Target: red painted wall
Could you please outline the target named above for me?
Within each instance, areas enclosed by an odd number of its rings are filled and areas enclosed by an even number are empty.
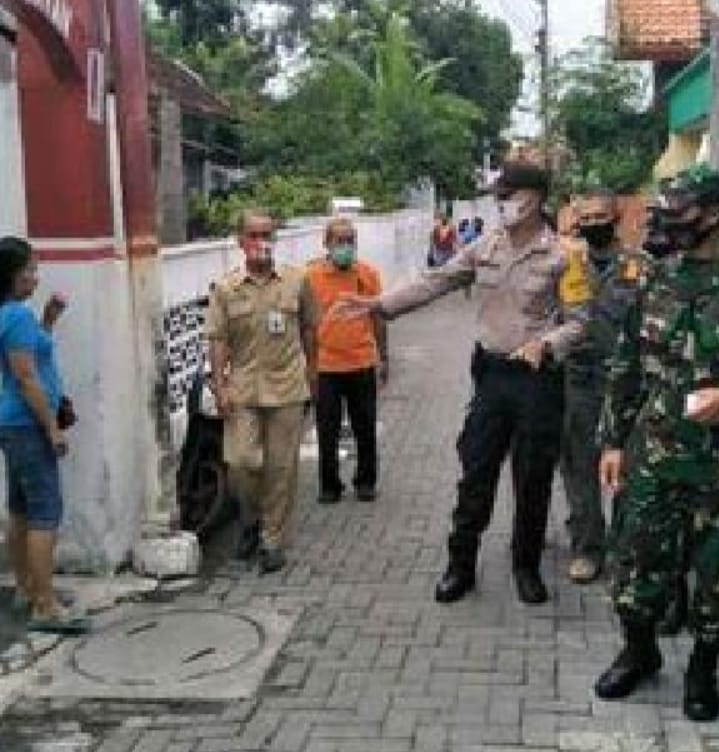
[[[82,65],[82,77],[58,70],[34,34],[24,24],[20,25],[18,40],[18,71],[21,118],[24,147],[29,235],[33,238],[96,238],[112,236],[112,216],[107,151],[107,131],[104,123],[91,122],[87,115],[87,96],[85,74],[88,47],[106,50],[106,42],[103,37],[104,0],[72,0],[73,24],[69,42],[74,57]]]

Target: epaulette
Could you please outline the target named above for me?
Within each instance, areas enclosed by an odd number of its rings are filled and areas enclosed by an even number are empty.
[[[642,276],[645,261],[640,253],[623,250],[618,252],[617,263],[617,274],[619,279],[625,282],[635,283],[639,283]]]

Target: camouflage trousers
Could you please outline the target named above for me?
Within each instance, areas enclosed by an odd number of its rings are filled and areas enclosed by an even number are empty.
[[[693,600],[690,606],[690,625],[696,636],[707,642],[719,644],[719,488],[700,486],[662,479],[661,467],[637,466],[630,469],[624,488],[615,499],[613,519],[609,538],[607,563],[615,609],[622,619],[657,622],[662,618],[675,593],[677,580],[688,567],[695,572],[696,582]]]

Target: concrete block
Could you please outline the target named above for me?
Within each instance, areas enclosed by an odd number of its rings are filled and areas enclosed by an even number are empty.
[[[146,537],[137,542],[133,548],[132,557],[134,570],[141,575],[160,578],[193,577],[198,575],[201,557],[199,544],[196,535],[185,531],[154,537]]]

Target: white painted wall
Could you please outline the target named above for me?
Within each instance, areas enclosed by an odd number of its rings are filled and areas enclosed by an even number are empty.
[[[463,219],[467,219],[471,220],[478,215],[483,218],[487,229],[496,225],[498,221],[498,216],[496,203],[493,197],[486,196],[471,200],[455,201],[453,205],[453,212],[452,217],[455,223],[459,223]]]
[[[133,349],[133,318],[130,303],[128,265],[123,259],[89,264],[43,264],[40,270],[41,285],[35,298],[38,309],[51,291],[62,290],[70,297],[70,306],[56,329],[59,362],[67,393],[73,398],[80,422],[69,434],[70,454],[61,464],[66,515],[60,541],[58,561],[61,567],[75,570],[110,571],[123,561],[138,532],[143,503],[146,497],[145,478],[141,470],[146,464],[147,440],[138,429],[143,403],[138,398],[142,393],[136,382],[137,371]]]
[[[407,210],[385,215],[362,215],[354,218],[358,232],[358,255],[380,269],[386,289],[403,283],[417,276],[424,268],[433,218],[430,210]],[[164,301],[165,309],[206,295],[211,282],[242,263],[241,255],[233,238],[216,241],[200,241],[190,244],[165,248],[162,252]],[[279,231],[276,249],[277,263],[299,266],[323,254],[325,218],[313,218],[311,222]]]
[[[16,56],[14,46],[4,37],[0,36],[0,167],[2,171],[2,189],[0,195],[0,236],[11,234],[24,234],[26,230],[26,218],[24,176],[21,138],[19,124],[18,98],[16,82]],[[0,22],[4,20],[9,21],[9,17],[4,15]]]

